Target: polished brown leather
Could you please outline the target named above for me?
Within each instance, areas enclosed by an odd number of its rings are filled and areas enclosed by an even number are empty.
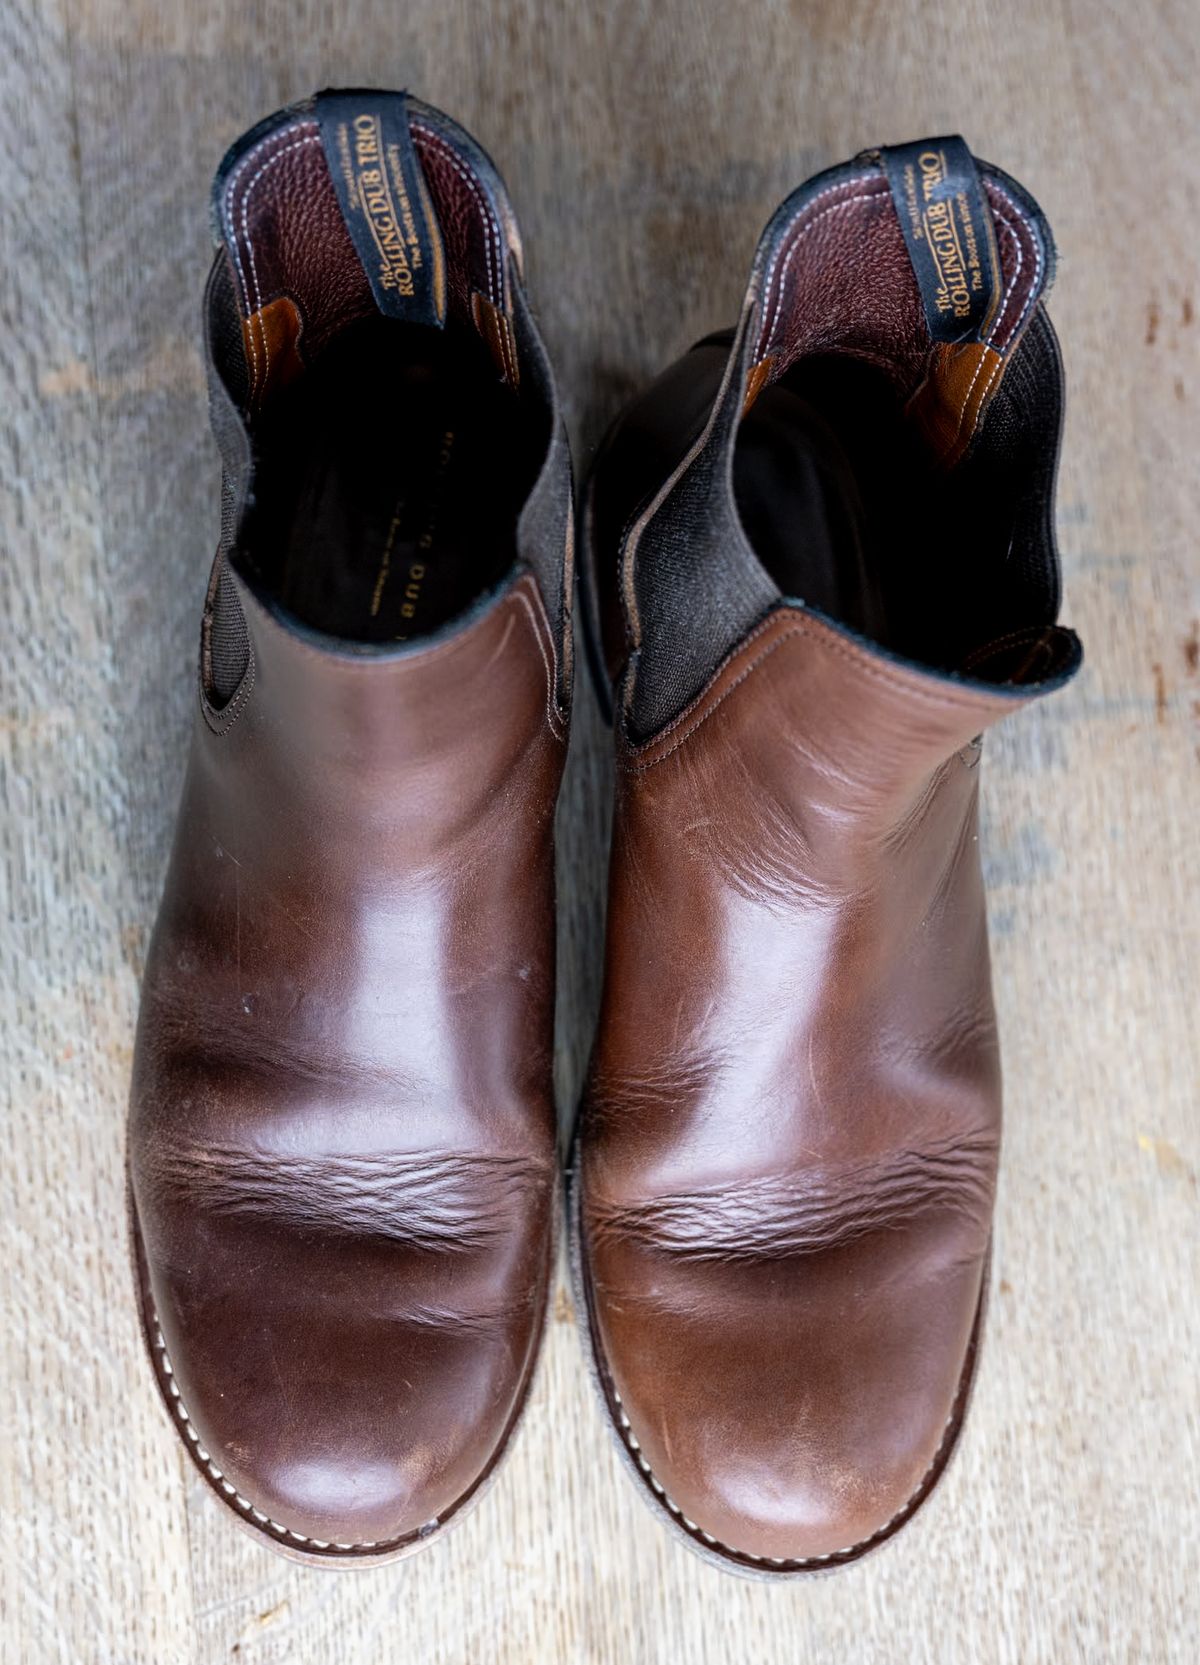
[[[495,592],[429,640],[373,652],[319,635],[270,604],[241,569],[236,543],[213,583],[233,584],[249,641],[239,687],[218,706],[204,670],[175,842],[147,965],[136,1048],[129,1137],[132,1215],[143,1319],[161,1389],[194,1461],[244,1525],[298,1556],[345,1562],[407,1551],[459,1514],[494,1472],[525,1401],[539,1349],[554,1259],[557,1175],[551,1070],[554,984],[553,816],[567,740],[560,698],[562,639],[535,572],[520,562]],[[344,294],[350,283],[311,279],[301,295]],[[312,244],[303,250],[311,274],[325,271]]]
[[[976,835],[978,733],[1012,706],[1004,696],[952,695],[909,670],[882,666],[821,623],[777,610],[730,659],[700,700],[646,748],[621,750],[610,881],[607,974],[581,1152],[588,1289],[605,1380],[649,1473],[686,1518],[740,1556],[791,1560],[846,1554],[914,1503],[961,1409],[987,1251],[1000,1125],[999,1073]]]
[[[919,307],[875,178],[842,177],[814,194],[758,262],[742,323],[731,345],[702,344],[625,415],[602,452],[589,493],[590,578],[616,690],[617,771],[603,1003],[576,1144],[572,1240],[594,1369],[616,1435],[637,1482],[694,1548],[734,1569],[792,1575],[854,1559],[893,1534],[929,1493],[955,1444],[973,1377],[985,1296],[1001,1122],[1000,1072],[977,832],[982,732],[1069,672],[1078,648],[1071,634],[1039,622],[985,644],[952,675],[904,660],[793,601],[769,604],[691,700],[651,735],[638,734],[631,713],[653,626],[639,607],[645,525],[668,522],[657,547],[703,574],[702,491],[720,504],[722,467],[699,475],[725,406],[734,425],[762,383],[762,345],[849,342],[855,354],[896,349],[896,366],[912,368]],[[1017,233],[1003,241],[1014,286],[1021,267]],[[716,562],[732,556],[733,521],[711,551]],[[714,417],[694,419],[704,387]],[[1011,339],[1011,300],[997,325]]]

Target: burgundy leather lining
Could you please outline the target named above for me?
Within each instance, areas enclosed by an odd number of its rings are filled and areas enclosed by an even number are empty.
[[[274,132],[241,161],[226,185],[221,212],[246,318],[285,294],[295,301],[301,313],[305,356],[311,360],[345,326],[375,311],[368,281],[342,218],[315,121],[298,121]],[[412,133],[446,247],[449,308],[465,322],[471,322],[471,294],[478,290],[502,309],[505,298],[505,244],[500,226],[480,184],[442,136],[414,120]],[[261,328],[249,332],[251,381],[258,386],[264,381],[269,348]]]
[[[471,293],[479,291],[501,310],[505,310],[506,294],[505,274],[506,250],[502,232],[481,185],[445,139],[417,121],[412,122],[412,136],[444,239],[451,308],[457,304],[464,321],[471,321]]]
[[[802,209],[778,243],[764,280],[755,363],[770,357],[772,381],[803,356],[833,350],[865,358],[887,370],[907,394],[920,384],[928,370],[932,352],[919,292],[886,181],[876,173],[865,173],[821,192]],[[995,219],[1005,292],[987,340],[1003,353],[1015,338],[1041,283],[1040,248],[1020,209],[1007,193],[989,181],[984,183]]]

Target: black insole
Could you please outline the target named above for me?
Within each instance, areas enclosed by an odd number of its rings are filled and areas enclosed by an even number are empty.
[[[256,426],[257,473],[252,548],[258,570],[281,604],[303,622],[328,634],[365,642],[401,641],[426,634],[448,622],[499,581],[516,559],[516,518],[528,490],[530,445],[520,401],[499,378],[484,345],[467,331],[430,329],[378,318],[350,327],[327,347],[316,365],[275,398]]]

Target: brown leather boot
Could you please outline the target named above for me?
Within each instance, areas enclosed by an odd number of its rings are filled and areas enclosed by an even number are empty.
[[[549,366],[523,295],[519,233],[496,170],[465,132],[439,112],[394,93],[324,94],[265,121],[229,153],[213,189],[217,252],[206,300],[213,417],[225,467],[223,531],[203,620],[200,690],[181,813],[142,995],[129,1134],[132,1215],[144,1324],[160,1388],[199,1471],[251,1532],[300,1557],[341,1564],[402,1554],[460,1515],[492,1476],[526,1400],[547,1308],[557,1187],[551,1069],[554,974],[553,814],[564,757],[570,682],[570,475]]]
[[[623,1453],[644,1495],[692,1546],[731,1569],[789,1575],[853,1560],[896,1533],[937,1483],[962,1427],[982,1326],[1000,1127],[1000,1077],[976,826],[981,734],[994,722],[1070,679],[1081,659],[1077,638],[1055,625],[1060,590],[1051,511],[1062,398],[1058,352],[1043,304],[1054,261],[1049,231],[1034,202],[951,138],[864,156],[805,185],[782,205],[761,240],[737,332],[699,344],[622,417],[602,449],[587,494],[588,583],[616,708],[617,782],[603,1007],[578,1138],[573,1203],[575,1259],[599,1387]]]

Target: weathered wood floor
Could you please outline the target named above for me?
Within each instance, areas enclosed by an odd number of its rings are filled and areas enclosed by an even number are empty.
[[[1193,0],[1094,0],[601,3],[313,0],[7,0],[0,13],[4,298],[0,350],[0,756],[3,1060],[9,1086],[0,1185],[5,1304],[1,1460],[4,1661],[17,1665],[197,1662],[676,1665],[724,1662],[1189,1662],[1199,1657],[1200,1016],[1200,273],[1200,19]],[[198,335],[209,175],[227,143],[251,120],[315,86],[407,83],[475,130],[504,169],[524,225],[531,285],[561,377],[580,464],[618,402],[681,345],[732,319],[760,224],[793,183],[868,144],[958,129],[1041,198],[1063,250],[1052,312],[1064,342],[1072,399],[1059,505],[1069,619],[1085,635],[1089,666],[1072,691],[1000,732],[986,760],[986,852],[1009,1103],[996,1288],[982,1379],[962,1452],[934,1506],[880,1557],[824,1581],[768,1589],[720,1577],[665,1539],[620,1473],[588,1392],[564,1293],[525,1435],[499,1487],[460,1532],[403,1567],[337,1576],[289,1567],[234,1531],[184,1460],[141,1359],[123,1236],[122,1127],[140,963],[157,898],[185,752],[199,607],[217,525],[217,470],[207,434]],[[596,1001],[606,799],[605,740],[584,691],[562,819],[561,1095],[573,1101]]]

